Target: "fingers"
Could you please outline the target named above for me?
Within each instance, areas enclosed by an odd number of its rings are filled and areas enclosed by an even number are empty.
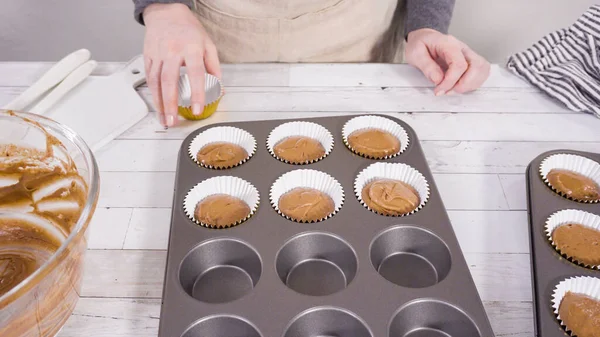
[[[441,50],[438,53],[448,66],[448,68],[444,76],[444,78],[434,90],[436,96],[443,95],[452,89],[463,75],[468,68],[468,64],[462,51],[460,44],[450,42],[442,46]]]
[[[185,61],[191,89],[191,99],[192,113],[195,115],[200,115],[203,110],[205,99],[205,72],[203,60],[200,53],[199,55],[194,54],[186,57]]]
[[[424,44],[419,46],[411,49],[411,53],[407,54],[407,59],[408,63],[414,66],[420,70],[427,78],[437,86],[441,82],[443,78],[444,74],[440,66],[435,61],[430,54],[426,46]]]
[[[178,109],[178,84],[180,73],[180,69],[183,62],[181,58],[171,58],[163,63],[161,75],[161,90],[164,109],[164,113],[166,122],[166,126],[170,127],[175,125],[177,123]]]
[[[159,121],[162,125],[166,126],[166,122],[164,116],[164,110],[162,96],[161,81],[162,65],[163,65],[161,61],[157,61],[147,60],[150,62],[146,63],[146,68],[150,68],[146,72],[148,86],[151,91],[153,99],[154,104],[157,111]]]
[[[213,75],[221,79],[221,72],[217,49],[213,43],[207,43],[204,58],[205,66],[208,73]]]
[[[464,48],[463,52],[468,64],[468,68],[451,91],[459,93],[465,93],[478,89],[487,79],[490,72],[490,64],[484,58],[468,48]]]

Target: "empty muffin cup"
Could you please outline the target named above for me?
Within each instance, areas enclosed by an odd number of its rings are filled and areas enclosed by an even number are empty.
[[[262,337],[262,336],[257,327],[248,321],[240,317],[229,315],[216,315],[204,318],[195,323],[183,333],[181,337],[221,337],[225,336],[230,337]]]
[[[569,209],[559,211],[551,215],[546,222],[545,231],[548,238],[553,247],[566,259],[576,264],[589,268],[597,269],[600,268],[600,216],[580,210]]]
[[[397,226],[385,230],[372,241],[370,248],[370,258],[373,266],[381,276],[390,282],[403,287],[414,288],[423,288],[435,285],[443,280],[448,274],[451,268],[451,258],[448,247],[438,236],[426,230],[417,227],[405,226]]]
[[[593,336],[594,326],[594,317],[587,317],[584,315],[597,315],[600,308],[600,279],[595,277],[583,276],[578,276],[565,279],[558,284],[554,289],[551,302],[553,311],[561,326],[569,335],[574,336],[582,335]],[[580,310],[583,306],[587,310]],[[574,328],[580,329],[573,332]],[[583,315],[579,317],[576,316]]]
[[[254,136],[248,132],[239,128],[227,126],[218,126],[206,130],[198,134],[190,143],[188,149],[188,153],[191,159],[197,164],[203,167],[213,169],[229,169],[241,165],[250,159],[254,154],[256,150],[256,141]]]
[[[341,238],[332,234],[320,232],[301,233],[287,241],[279,251],[276,258],[276,269],[280,280],[291,289],[301,294],[313,296],[324,296],[338,292],[346,288],[355,277],[357,269],[357,257],[351,246]]]
[[[379,116],[367,116],[356,117],[351,119],[343,126],[342,133],[344,144],[353,152],[366,158],[375,159],[385,159],[392,158],[402,153],[408,148],[409,142],[409,138],[405,129],[399,124],[387,118]]]
[[[428,200],[429,196],[429,185],[424,176],[414,168],[406,164],[400,163],[374,163],[369,166],[359,173],[355,180],[354,186],[355,194],[361,204],[368,209],[380,215],[393,216],[404,216],[412,214],[422,209]]]
[[[481,337],[480,332],[476,325],[473,321],[465,312],[453,305],[442,301],[430,299],[420,299],[409,303],[400,308],[393,316],[389,328],[389,337]]]
[[[203,181],[191,189],[187,194],[184,200],[184,211],[191,221],[202,226],[210,228],[227,228],[238,225],[247,220],[256,212],[259,202],[259,192],[252,184],[238,177],[226,176],[218,176]],[[205,202],[211,202],[211,204],[204,205]],[[199,208],[205,206],[202,210]]]
[[[225,303],[233,301],[249,294],[258,282],[262,272],[262,261],[256,250],[246,243],[235,239],[213,239],[202,243],[188,253],[181,264],[179,272],[179,278],[181,285],[188,295],[200,301],[208,303]]]
[[[270,191],[270,200],[273,208],[281,215],[290,220],[302,223],[315,222],[326,220],[336,214],[342,207],[344,200],[344,192],[340,183],[333,177],[323,172],[309,169],[301,169],[288,172],[279,177],[273,184]]]
[[[596,203],[600,202],[600,163],[579,155],[567,154],[554,154],[544,159],[539,168],[540,175],[545,183],[555,192],[564,197],[578,202],[587,203]]]
[[[327,129],[320,125],[312,122],[295,121],[282,124],[272,130],[267,139],[267,148],[273,157],[283,162],[297,165],[314,163],[323,159],[332,151],[334,143],[333,136]]]
[[[201,120],[209,117],[216,112],[220,101],[224,94],[223,86],[219,78],[210,74],[205,74],[205,104],[202,113],[199,115],[194,115],[191,106],[191,87],[188,74],[186,73],[180,76],[178,85],[179,87],[178,113],[187,120]]]
[[[355,314],[347,310],[334,307],[316,307],[304,311],[294,318],[284,333],[283,337],[315,337],[320,336],[325,337],[329,336],[342,337],[372,337],[373,335],[366,323],[359,317]]]

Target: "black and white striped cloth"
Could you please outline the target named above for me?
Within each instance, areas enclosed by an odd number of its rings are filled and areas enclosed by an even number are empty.
[[[592,113],[600,118],[600,60],[599,56],[600,48],[600,5],[593,5],[571,26],[548,35],[528,49],[510,57],[507,66],[516,74],[524,78],[547,94],[563,103],[571,110]]]

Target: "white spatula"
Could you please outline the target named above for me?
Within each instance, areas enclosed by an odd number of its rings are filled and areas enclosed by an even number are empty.
[[[62,81],[71,73],[90,59],[90,52],[86,49],[80,49],[68,55],[54,65],[31,86],[13,100],[3,107],[4,109],[11,110],[25,110],[29,105],[43,96],[43,95]]]

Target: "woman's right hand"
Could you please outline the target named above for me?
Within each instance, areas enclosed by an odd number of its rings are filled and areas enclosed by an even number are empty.
[[[201,24],[188,7],[182,4],[152,4],[145,9],[143,15],[146,31],[144,50],[146,76],[148,85],[151,91],[160,123],[167,127],[175,125],[178,119],[178,84],[181,66],[186,66],[191,86],[191,99],[192,111],[196,116],[202,113],[204,105],[205,93],[204,89],[205,79],[205,71],[220,78],[221,74],[220,65],[216,48]]]

